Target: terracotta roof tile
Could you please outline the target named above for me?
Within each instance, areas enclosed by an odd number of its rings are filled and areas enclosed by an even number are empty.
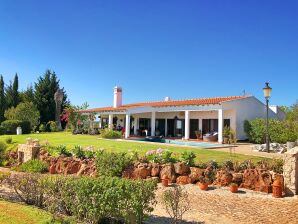
[[[120,111],[126,111],[127,109],[147,106],[156,107],[167,107],[178,106],[199,105],[203,105],[220,104],[223,102],[225,102],[240,99],[247,98],[247,96],[228,96],[226,97],[203,98],[194,99],[178,100],[161,101],[151,102],[145,102],[137,103],[122,105],[123,106],[117,108],[111,107],[105,107],[83,110],[80,112],[95,112]]]

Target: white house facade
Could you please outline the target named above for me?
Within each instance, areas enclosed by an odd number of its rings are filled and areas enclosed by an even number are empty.
[[[238,140],[243,140],[247,138],[244,129],[244,121],[253,119],[266,117],[266,107],[263,103],[253,96],[234,96],[207,98],[203,98],[183,100],[172,100],[166,96],[165,101],[137,103],[122,105],[122,87],[114,87],[114,102],[113,106],[83,110],[82,113],[95,113],[100,119],[100,127],[119,128],[125,128],[125,138],[132,136],[164,136],[167,138],[179,138],[187,140],[196,138],[196,131],[201,131],[203,135],[212,132],[216,132],[218,136],[217,141],[221,143],[223,140],[223,127],[228,126],[236,132],[236,136]],[[270,107],[269,114],[269,118],[284,119],[284,113],[276,107]]]

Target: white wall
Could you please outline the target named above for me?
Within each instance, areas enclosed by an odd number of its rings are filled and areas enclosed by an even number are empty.
[[[237,100],[229,101],[222,103],[223,107],[224,110],[228,109],[234,109],[235,111],[236,123],[236,129],[237,139],[242,140],[248,139],[244,130],[244,121],[247,120],[252,120],[256,118],[266,118],[266,105],[253,96],[245,98]],[[276,113],[275,113],[271,110],[269,110],[269,117],[278,119],[278,117]]]

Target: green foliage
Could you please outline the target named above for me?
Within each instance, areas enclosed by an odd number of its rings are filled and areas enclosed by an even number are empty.
[[[190,166],[194,166],[195,164],[194,159],[195,161],[196,156],[194,152],[190,151],[192,152],[185,151],[182,153],[181,154],[180,160],[186,164]]]
[[[282,174],[283,174],[283,167],[284,163],[283,159],[274,159],[270,161],[270,165],[269,169],[272,170],[277,173]]]
[[[53,213],[71,214],[79,221],[90,223],[101,223],[108,218],[115,220],[122,221],[126,223],[142,223],[147,213],[153,211],[154,193],[157,187],[157,183],[154,181],[135,181],[112,177],[102,177],[98,178],[84,177],[79,178],[73,177],[50,176],[43,179],[43,186],[45,186],[45,196],[46,194],[45,206]]]
[[[38,109],[40,113],[40,122],[43,123],[47,123],[48,121],[55,120],[55,116],[56,106],[55,102],[54,97],[55,92],[60,88],[59,84],[59,80],[58,80],[56,75],[54,71],[46,70],[45,74],[43,76],[39,77],[36,83],[35,84],[35,93],[34,102]],[[67,96],[65,92],[64,91],[64,96],[62,105],[62,109],[64,108],[66,104],[68,104],[67,100]]]
[[[12,140],[13,142],[12,137],[7,137],[5,140],[6,143],[8,144],[12,144]]]
[[[227,138],[229,138],[230,134],[230,127],[226,126],[223,128],[223,136]]]
[[[229,160],[225,160],[224,162],[223,160],[222,167],[223,168],[227,170],[233,170],[234,163],[232,162],[234,161]]]
[[[72,156],[71,152],[68,151],[65,145],[60,145],[56,147],[56,152],[57,150],[58,155],[62,155],[67,156],[67,157]]]
[[[55,121],[50,121],[47,123],[48,129],[52,132],[57,132],[58,130],[58,129],[57,125]]]
[[[5,128],[2,126],[0,126],[0,135],[4,135],[6,132]]]
[[[4,161],[5,159],[5,152],[7,148],[7,146],[4,142],[0,142],[0,164],[1,166]]]
[[[20,100],[18,89],[18,75],[16,74],[13,81],[6,89],[6,104],[7,108],[14,107],[15,107],[19,104]]]
[[[47,171],[48,171],[48,165],[45,161],[37,160],[30,160],[20,165],[17,169],[17,170],[22,172],[39,173],[43,173]]]
[[[166,163],[172,163],[176,162],[176,159],[173,157],[172,156],[173,152],[172,152],[168,150],[164,150],[161,155],[162,160],[161,161],[161,162]]]
[[[1,126],[5,129],[5,133],[8,134],[16,134],[16,130],[19,125],[22,129],[22,131],[25,135],[26,134],[30,133],[31,129],[30,122],[26,121],[14,120],[7,120],[3,122],[2,121]]]
[[[209,160],[207,163],[207,167],[214,169],[214,170],[219,168],[219,167],[218,163],[214,160]]]
[[[131,164],[132,162],[131,158],[128,157],[126,153],[112,153],[108,152],[101,150],[103,151],[98,152],[96,156],[96,163],[97,173],[101,176],[121,176],[123,170]]]
[[[269,134],[271,142],[284,143],[288,141],[294,141],[298,139],[298,125],[295,123],[290,123],[286,121],[282,121],[274,119],[269,119]],[[245,131],[250,141],[256,143],[260,144],[265,142],[266,130],[265,119],[262,119],[258,118],[250,121],[245,121],[244,126]]]
[[[5,93],[4,84],[3,76],[1,74],[0,79],[0,124],[3,120],[4,122],[5,117],[4,119],[4,114],[6,107]],[[0,133],[1,135],[1,130]]]
[[[80,145],[76,145],[72,150],[72,154],[76,157],[82,159],[84,159],[86,157],[85,152],[81,146]]]
[[[47,126],[44,124],[40,124],[39,129],[40,132],[46,132],[47,130]]]
[[[86,102],[84,102],[81,106],[69,105],[69,106],[65,108],[64,112],[66,115],[65,120],[67,123],[67,129],[70,130],[76,130],[79,128],[78,125],[78,121],[82,123],[88,119],[88,116],[81,113],[78,113],[78,111],[87,109],[89,106],[90,105]]]
[[[40,115],[38,110],[35,105],[31,102],[26,102],[18,104],[16,107],[11,107],[11,108],[5,111],[5,118],[9,120],[15,120],[26,121],[30,122],[31,128],[32,129],[34,129],[39,123]]]
[[[110,139],[121,138],[122,136],[122,135],[121,131],[117,131],[106,128],[106,129],[101,130],[100,137]]]

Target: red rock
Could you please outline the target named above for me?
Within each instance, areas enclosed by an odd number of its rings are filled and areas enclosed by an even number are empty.
[[[184,163],[180,162],[178,162],[174,164],[175,173],[181,175],[188,175],[190,173],[190,169],[189,166]]]
[[[73,160],[69,161],[66,165],[66,169],[65,167],[64,173],[65,175],[70,174],[75,174],[79,172],[77,171],[79,171],[82,164],[81,161],[76,160]]]
[[[154,177],[158,177],[160,172],[160,165],[155,163],[152,164],[151,176]]]
[[[272,191],[272,187],[271,186],[272,182],[272,178],[270,172],[265,170],[259,169],[248,169],[244,171],[243,176],[243,182],[240,186],[240,187],[253,190],[269,193]]]
[[[56,168],[54,164],[50,166],[49,171],[50,174],[55,174],[56,172]]]
[[[216,179],[214,183],[215,184],[221,186],[227,186],[231,183],[233,178],[232,174],[225,170],[219,170],[216,174]]]
[[[176,183],[178,184],[185,185],[186,184],[190,184],[191,182],[191,178],[188,176],[179,176],[178,178],[177,176]]]
[[[145,168],[147,167],[137,167],[139,168],[135,168],[133,172],[133,178],[136,179],[145,179],[149,176],[151,175],[151,168],[149,167]]]
[[[160,179],[164,179],[166,178],[170,180],[171,182],[175,182],[176,180],[176,176],[174,166],[173,164],[163,164],[160,173]]]
[[[204,169],[202,169],[194,167],[190,167],[190,173],[189,177],[191,178],[191,183],[195,183],[195,182],[199,181],[199,179],[202,175],[203,177]]]

